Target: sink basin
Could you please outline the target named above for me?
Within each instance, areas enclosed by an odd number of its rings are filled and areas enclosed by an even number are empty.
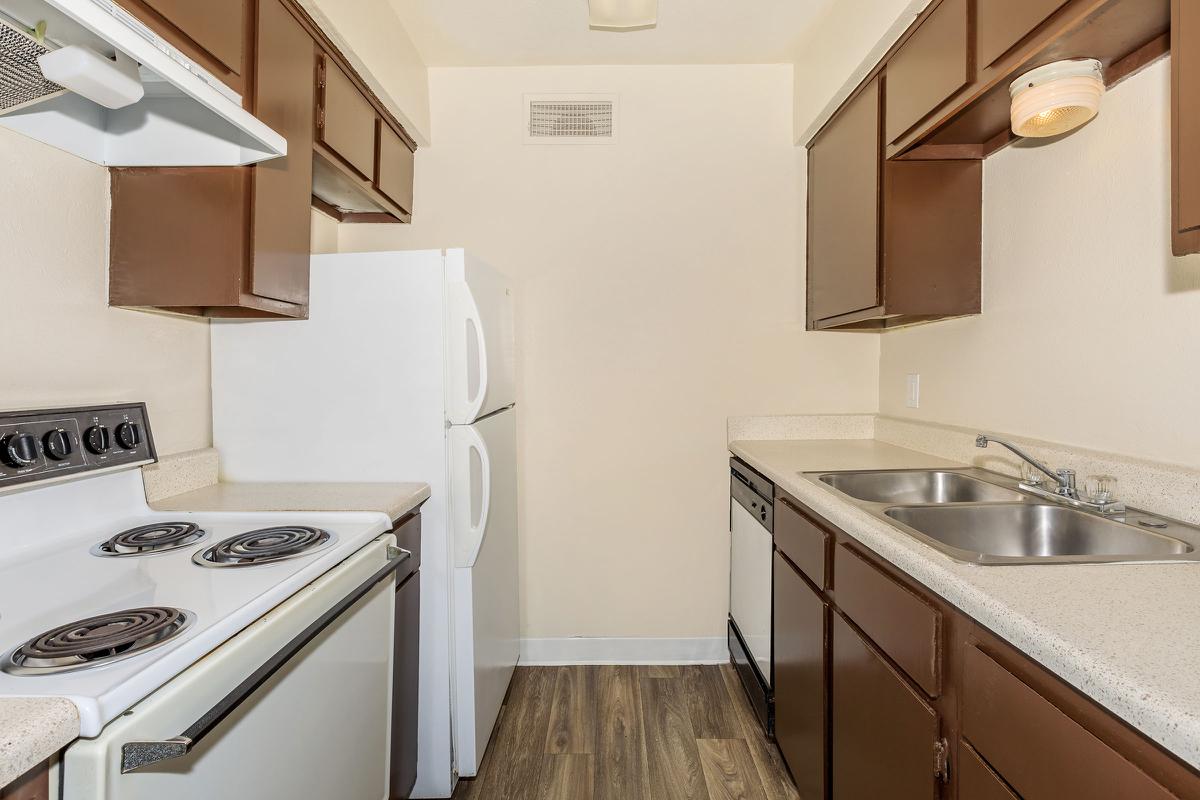
[[[1147,560],[1190,553],[1195,549],[1184,541],[1127,524],[1063,506],[1031,503],[985,505],[901,507],[886,509],[885,516],[912,529],[936,547],[964,560],[1016,563],[1045,563],[1049,561],[1092,561]]]
[[[1016,502],[1023,499],[1023,495],[1018,492],[956,472],[933,470],[904,470],[899,471],[847,472],[829,473],[818,476],[820,481],[849,496],[865,502],[899,504],[1005,502]]]

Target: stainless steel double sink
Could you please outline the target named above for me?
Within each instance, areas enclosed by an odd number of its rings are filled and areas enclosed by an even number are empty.
[[[1045,501],[1021,491],[1017,480],[976,468],[948,470],[901,470],[804,473],[804,478],[835,490],[869,513],[957,560],[981,565],[1169,561],[1200,561],[1200,528],[1130,508],[1120,515],[1103,515]]]

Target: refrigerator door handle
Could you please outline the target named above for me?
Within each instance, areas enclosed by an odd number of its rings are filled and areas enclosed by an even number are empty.
[[[484,440],[474,428],[465,428],[469,431],[471,440],[467,443],[468,455],[467,484],[467,498],[471,497],[471,481],[469,465],[469,454],[472,450],[479,456],[481,469],[480,506],[478,520],[472,518],[469,506],[467,511],[468,523],[468,538],[470,550],[462,556],[456,566],[463,568],[469,568],[474,566],[481,550],[490,511],[491,495],[491,466],[490,457]]]
[[[488,362],[487,343],[480,311],[473,295],[468,287],[466,292],[469,305],[466,321],[473,327],[477,348],[478,368],[478,388],[476,396],[470,399],[469,404],[471,409],[470,418],[476,417],[482,407],[487,390],[488,382]]]

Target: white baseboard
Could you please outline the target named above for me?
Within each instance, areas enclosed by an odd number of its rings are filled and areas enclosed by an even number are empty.
[[[548,666],[553,665],[630,664],[718,664],[728,662],[729,656],[726,636],[684,638],[655,638],[643,637],[621,638],[597,637],[534,638],[522,639],[520,661],[522,665]]]

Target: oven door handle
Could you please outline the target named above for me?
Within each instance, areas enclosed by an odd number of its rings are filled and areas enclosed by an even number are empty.
[[[408,551],[390,544],[387,551],[388,561],[383,567],[302,631],[178,736],[158,741],[134,741],[123,744],[121,750],[121,773],[126,774],[157,763],[186,756],[210,732],[311,641],[382,581],[390,577],[412,554]]]

